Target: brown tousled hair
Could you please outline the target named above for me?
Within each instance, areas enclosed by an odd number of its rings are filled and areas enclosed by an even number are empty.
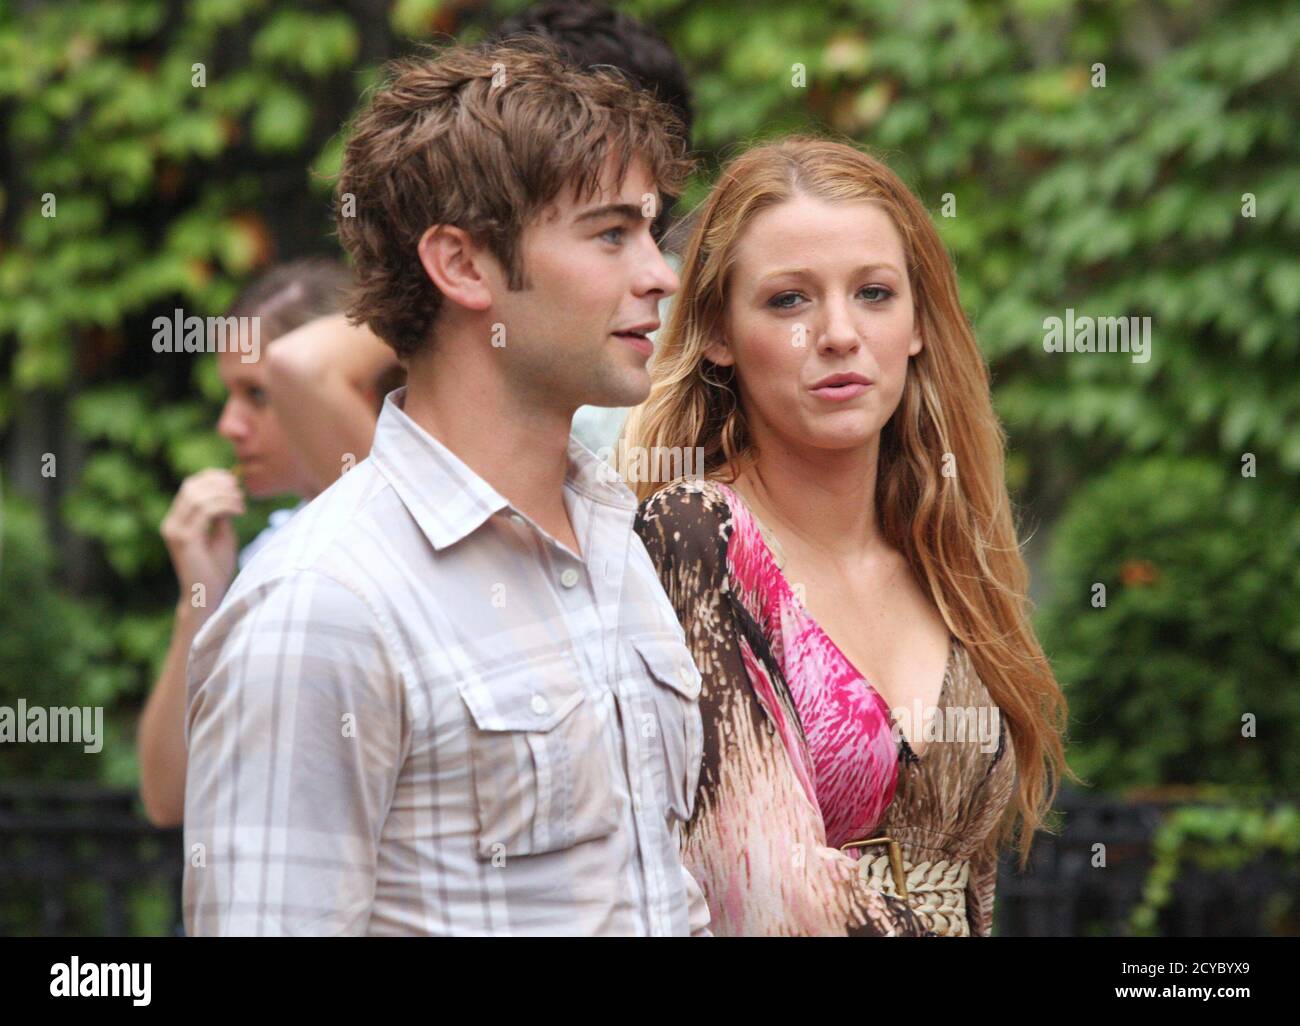
[[[565,62],[554,43],[527,35],[501,43],[448,48],[434,54],[391,62],[386,78],[351,125],[336,190],[336,217],[340,239],[352,258],[357,284],[346,310],[352,322],[365,323],[404,359],[429,345],[442,297],[425,272],[417,252],[419,238],[434,224],[454,224],[485,244],[505,269],[511,290],[528,287],[519,249],[521,234],[571,185],[580,200],[595,194],[606,159],[614,154],[620,184],[634,156],[642,158],[665,203],[678,196],[691,169],[684,128],[673,109],[613,69],[583,70]],[[350,195],[355,201],[354,216],[347,216],[343,201]]]
[[[950,629],[968,650],[974,665],[1007,722],[1017,761],[1018,794],[987,844],[1001,849],[1015,834],[1022,868],[1027,864],[1033,836],[1050,809],[1062,772],[1078,780],[1064,759],[1067,704],[1027,616],[1028,572],[1020,552],[1004,472],[1005,433],[992,406],[988,370],[960,304],[953,264],[925,208],[886,164],[850,145],[828,139],[800,135],[756,146],[729,162],[701,207],[686,251],[682,279],[652,365],[652,391],[646,403],[630,412],[622,433],[630,452],[704,450],[703,475],[731,482],[757,455],[746,428],[732,367],[720,367],[704,356],[721,329],[738,237],[758,213],[801,194],[833,202],[874,202],[889,215],[902,238],[924,348],[911,360],[899,406],[882,430],[875,499],[883,535],[904,556]],[[642,501],[666,485],[638,480],[629,482]],[[958,477],[940,475],[946,453],[955,457]]]
[[[261,318],[260,337],[267,343],[317,318],[337,313],[341,310],[352,280],[348,269],[338,261],[323,257],[309,257],[273,266],[246,285],[227,311],[227,316],[257,316]]]

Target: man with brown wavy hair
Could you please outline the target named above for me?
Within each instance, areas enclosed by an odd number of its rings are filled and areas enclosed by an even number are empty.
[[[568,433],[579,404],[631,405],[643,401],[658,301],[678,287],[649,230],[662,202],[677,193],[689,168],[683,133],[671,110],[617,74],[574,69],[542,42],[510,42],[398,62],[350,129],[337,194],[340,235],[354,262],[357,286],[347,311],[392,346],[408,368],[408,385],[387,397],[370,455],[306,507],[247,567],[196,641],[189,667],[186,923],[189,933],[548,934],[707,935],[708,905],[679,858],[680,829],[692,813],[702,751],[698,671],[643,546],[631,531],[636,497]]]
[[[350,325],[345,314],[338,313],[310,322],[281,340],[268,354],[268,392],[271,403],[321,491],[369,452],[380,407],[370,399],[377,390],[380,398],[405,382],[405,372],[394,352],[363,325]],[[525,35],[540,35],[557,46],[566,61],[582,68],[612,66],[674,108],[689,139],[694,115],[687,73],[668,41],[648,23],[596,0],[544,0],[520,10],[498,24],[489,37],[494,43]],[[574,414],[572,434],[594,452],[612,451],[629,408],[584,405]],[[689,234],[682,223],[673,222],[671,205],[663,204],[652,231],[672,263]],[[666,317],[667,303],[659,311]]]

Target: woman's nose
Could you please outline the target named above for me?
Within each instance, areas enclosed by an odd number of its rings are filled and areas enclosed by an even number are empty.
[[[832,300],[826,306],[819,348],[841,351],[850,351],[858,346],[859,340],[857,327],[846,305]]]

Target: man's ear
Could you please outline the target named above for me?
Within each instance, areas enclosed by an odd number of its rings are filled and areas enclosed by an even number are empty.
[[[443,296],[459,306],[478,311],[486,310],[492,303],[490,284],[482,272],[482,261],[485,254],[465,230],[456,226],[439,224],[429,227],[418,242],[418,254],[428,277]]]

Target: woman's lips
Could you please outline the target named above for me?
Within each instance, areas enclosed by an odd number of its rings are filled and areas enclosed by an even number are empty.
[[[861,383],[851,382],[839,385],[830,385],[812,389],[812,393],[820,398],[834,402],[842,402],[856,397],[864,393],[871,386]]]

